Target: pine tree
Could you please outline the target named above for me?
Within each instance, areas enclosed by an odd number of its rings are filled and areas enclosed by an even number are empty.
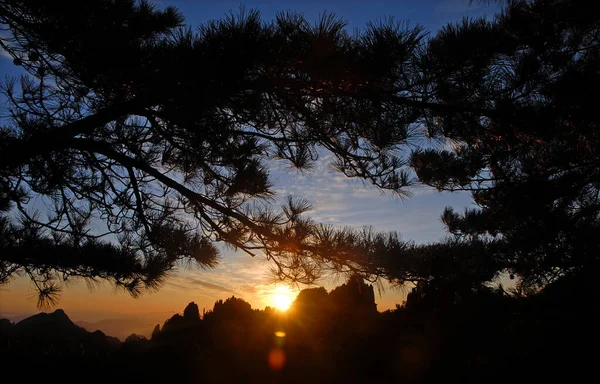
[[[503,12],[492,21],[470,20],[443,28],[428,44],[422,63],[423,72],[428,84],[427,95],[432,101],[452,106],[448,113],[431,113],[428,117],[429,131],[448,140],[454,148],[445,150],[417,150],[410,159],[421,181],[440,190],[470,191],[478,207],[459,213],[448,207],[441,218],[462,247],[452,252],[460,258],[460,252],[471,253],[485,243],[485,264],[490,272],[505,270],[520,278],[522,288],[534,291],[562,276],[598,266],[600,223],[600,167],[597,105],[600,80],[600,14],[581,1],[563,0],[509,1]]]
[[[327,271],[356,272],[374,276],[376,264],[360,253],[367,247],[359,234],[318,225],[305,215],[311,204],[290,198],[281,211],[268,204],[273,194],[268,172],[269,163],[278,159],[301,169],[309,169],[323,149],[334,154],[338,171],[403,195],[412,181],[405,163],[394,149],[412,139],[411,125],[419,115],[412,100],[398,95],[411,89],[414,56],[423,36],[420,28],[409,29],[392,22],[371,25],[362,35],[351,37],[344,28],[345,22],[327,14],[313,26],[296,13],[280,14],[274,22],[263,22],[257,11],[247,11],[202,25],[196,33],[183,25],[183,17],[173,7],[160,10],[146,2],[97,0],[80,4],[75,12],[70,1],[4,0],[0,2],[0,22],[9,33],[0,38],[1,45],[28,74],[3,86],[8,104],[0,136],[0,200],[6,213],[1,222],[1,283],[18,273],[26,273],[40,290],[42,300],[53,297],[60,288],[60,280],[75,277],[107,279],[137,295],[144,287],[157,288],[171,268],[182,260],[192,260],[202,267],[214,267],[219,256],[214,242],[222,242],[253,255],[262,253],[273,262],[275,272],[282,278],[309,283]],[[33,214],[27,202],[42,197],[51,207],[48,213]]]
[[[29,74],[3,87],[9,102],[0,137],[0,202],[5,213],[0,222],[0,283],[19,273],[28,273],[44,297],[51,297],[61,286],[56,282],[69,277],[105,278],[137,295],[143,287],[157,288],[169,270],[181,260],[193,260],[203,267],[213,267],[219,258],[215,243],[223,242],[248,253],[266,255],[278,277],[308,284],[328,272],[447,287],[451,289],[470,289],[506,270],[520,278],[523,287],[535,289],[562,276],[598,265],[598,140],[596,116],[600,15],[578,0],[508,1],[494,20],[468,20],[447,26],[427,41],[421,28],[406,28],[392,21],[369,25],[364,32],[351,36],[344,30],[345,22],[327,14],[314,25],[294,13],[281,14],[272,22],[264,22],[257,11],[247,11],[202,25],[197,33],[183,26],[183,17],[171,7],[161,11],[146,2],[95,0],[82,5],[77,18],[64,17],[73,5],[67,1],[1,0],[0,21],[11,33],[0,37],[1,45]],[[269,204],[274,193],[267,169],[275,160],[308,170],[324,151],[333,154],[337,171],[407,197],[415,180],[443,191],[470,190],[478,207],[459,214],[448,208],[442,217],[453,237],[438,243],[418,246],[389,234],[321,226],[306,216],[311,204],[290,197],[281,211]],[[41,196],[55,208],[47,215],[32,215],[27,201]],[[443,150],[418,145],[428,138],[445,145]]]

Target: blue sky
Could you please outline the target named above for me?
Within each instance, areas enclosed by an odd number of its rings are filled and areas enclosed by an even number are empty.
[[[380,230],[400,232],[403,239],[423,243],[439,240],[446,235],[439,216],[447,205],[460,209],[472,204],[470,196],[464,193],[442,194],[424,187],[413,188],[413,198],[401,200],[330,171],[327,156],[324,156],[311,173],[298,174],[289,170],[282,164],[273,165],[272,174],[277,192],[283,195],[290,194],[307,198],[314,206],[313,217],[320,221],[340,226],[352,226],[358,228],[368,225]],[[269,303],[269,295],[273,288],[270,284],[272,279],[267,272],[268,263],[224,248],[220,266],[209,272],[186,268],[179,269],[160,292],[146,295],[136,300],[130,298],[124,293],[116,293],[106,286],[100,286],[90,292],[84,284],[74,284],[64,291],[60,307],[82,319],[98,319],[104,316],[137,313],[141,311],[170,312],[181,311],[189,301],[195,300],[201,307],[211,308],[215,300],[233,295],[246,299],[255,307],[262,308]],[[278,11],[294,10],[302,13],[310,20],[315,20],[325,11],[331,11],[348,20],[350,29],[363,28],[367,22],[391,16],[400,21],[407,21],[411,27],[418,24],[433,33],[445,23],[458,21],[464,16],[475,17],[492,14],[495,8],[478,4],[469,7],[469,0],[385,1],[381,0],[361,1],[317,1],[311,0],[261,1],[244,1],[245,7],[260,9],[265,20],[271,20]],[[174,5],[182,11],[188,24],[193,26],[224,15],[230,10],[237,12],[242,4],[238,1],[173,1],[161,0],[159,6]],[[36,312],[34,302],[27,298],[30,292],[27,280],[18,279],[0,289],[0,315]],[[386,289],[384,293],[376,298],[380,310],[390,308],[404,300],[406,290]],[[14,75],[18,73],[6,55],[0,54],[0,75]],[[322,281],[330,289],[343,281]],[[90,300],[96,303],[94,312],[89,309]]]
[[[237,12],[241,4],[249,8],[259,9],[265,19],[272,19],[277,12],[290,10],[302,13],[309,20],[315,20],[325,11],[334,13],[348,20],[350,29],[363,28],[368,22],[392,16],[398,20],[408,20],[411,26],[418,24],[424,26],[427,30],[434,31],[444,24],[459,20],[464,16],[477,17],[489,14],[491,7],[477,3],[470,5],[468,0],[371,0],[367,1],[357,0],[289,0],[272,1],[262,0],[241,1],[235,0],[209,1],[176,0],[162,0],[157,4],[164,5],[172,5],[180,9],[186,17],[188,24],[195,25],[215,18],[219,18],[230,10]]]

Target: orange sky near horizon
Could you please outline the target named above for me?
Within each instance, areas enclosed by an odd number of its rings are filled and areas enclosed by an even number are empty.
[[[267,306],[276,307],[282,303],[281,293],[293,300],[299,291],[308,286],[291,286],[283,287],[281,283],[272,283],[272,277],[268,276],[267,264],[248,256],[234,254],[229,256],[229,262],[210,271],[177,269],[157,292],[144,292],[139,298],[134,298],[122,289],[118,290],[106,282],[98,284],[90,288],[82,281],[70,283],[64,287],[56,308],[42,310],[37,307],[35,292],[28,278],[19,277],[0,287],[0,316],[13,317],[33,314],[42,311],[51,311],[61,307],[73,320],[98,321],[109,318],[130,317],[138,315],[154,313],[165,313],[165,319],[175,313],[181,313],[189,302],[193,301],[202,309],[212,309],[215,301],[233,296],[240,297],[248,302],[256,309],[263,309]],[[375,299],[380,311],[393,308],[404,301],[408,289],[401,290],[387,286],[380,296],[375,288]],[[229,264],[236,262],[240,265],[253,269],[253,274],[241,270],[241,276],[230,275]],[[344,283],[343,278],[332,281],[324,281],[322,285],[329,290]],[[244,280],[248,275],[252,276],[245,284]]]
[[[105,282],[90,290],[83,282],[74,283],[64,289],[56,308],[46,309],[38,309],[35,294],[27,278],[18,278],[8,284],[0,287],[0,317],[4,316],[11,317],[16,316],[29,315],[39,312],[46,312],[61,308],[75,320],[92,321],[98,321],[109,318],[135,316],[136,314],[163,313],[168,314],[181,313],[187,304],[192,301],[196,302],[200,308],[212,309],[216,299],[191,291],[187,293],[175,288],[168,283],[156,292],[146,292],[138,298],[134,298],[124,291],[115,289]],[[267,306],[277,307],[277,284],[266,284],[263,288],[266,292],[261,295],[237,296],[247,301],[256,309],[263,309]],[[402,292],[396,290],[388,289],[381,296],[376,292],[376,302],[380,311],[394,308],[396,303],[401,304],[405,296]],[[225,292],[220,298],[225,299],[233,295]],[[293,297],[299,292],[292,287]],[[268,289],[276,291],[269,295]]]

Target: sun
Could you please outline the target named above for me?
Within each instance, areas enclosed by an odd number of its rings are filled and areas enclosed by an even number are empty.
[[[284,295],[278,294],[274,294],[271,299],[273,303],[274,306],[278,309],[282,311],[286,311],[291,305],[293,300],[292,298]]]
[[[283,285],[279,285],[272,291],[269,298],[271,305],[280,310],[281,311],[286,311],[290,307],[294,300],[297,293],[293,291],[287,286]]]

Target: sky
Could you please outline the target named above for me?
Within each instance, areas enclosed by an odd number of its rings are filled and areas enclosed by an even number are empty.
[[[195,301],[200,308],[211,309],[215,301],[235,295],[246,300],[255,308],[261,309],[272,304],[277,291],[292,298],[302,286],[285,289],[273,284],[265,261],[223,248],[220,266],[208,271],[183,266],[172,273],[166,284],[156,293],[147,293],[136,299],[107,285],[88,286],[84,283],[75,283],[65,287],[58,305],[73,319],[95,322],[105,319],[132,317],[163,320],[174,313],[181,312],[190,301]],[[328,157],[324,156],[311,173],[298,174],[278,164],[271,170],[276,191],[281,195],[292,195],[307,198],[314,205],[313,218],[330,224],[360,228],[367,225],[383,231],[398,231],[403,239],[423,243],[433,242],[446,236],[440,216],[446,205],[459,209],[473,205],[469,194],[463,193],[439,193],[426,187],[416,187],[411,198],[403,200],[387,195],[329,170]],[[316,20],[324,11],[333,12],[347,20],[350,30],[363,28],[367,22],[392,16],[399,21],[406,21],[411,26],[420,25],[432,33],[447,23],[458,21],[464,16],[477,17],[492,14],[495,9],[478,3],[470,6],[468,0],[409,0],[405,1],[313,0],[255,1],[243,2],[246,7],[260,9],[265,20],[271,20],[278,11],[294,10],[304,14],[308,20]],[[27,279],[17,278],[0,288],[0,317],[18,318],[38,312],[33,292]],[[193,26],[222,16],[230,11],[237,12],[242,2],[226,0],[220,1],[163,0],[156,3],[161,7],[172,5],[180,9],[186,17],[186,24]],[[382,294],[375,294],[379,311],[392,308],[404,300],[409,288],[397,289],[386,286]],[[4,52],[0,54],[0,78],[17,75],[18,70]],[[322,281],[321,284],[330,289],[344,282],[340,279]]]

